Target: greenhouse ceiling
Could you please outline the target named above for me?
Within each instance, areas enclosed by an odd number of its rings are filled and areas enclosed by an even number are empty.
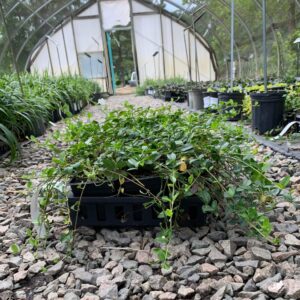
[[[20,70],[24,69],[27,61],[33,49],[51,33],[69,19],[74,17],[84,9],[95,3],[98,0],[2,0],[1,6],[0,43],[0,64],[2,72],[9,71],[15,61]],[[155,7],[163,13],[170,15],[175,19],[185,23],[187,27],[194,25],[197,32],[204,38],[216,57],[219,75],[227,78],[230,59],[230,0],[202,0],[190,2],[183,2],[179,0],[163,0],[159,1],[141,0],[139,1]],[[293,41],[300,36],[299,24],[300,0],[267,0],[267,33],[268,67],[270,76],[276,76],[293,74],[295,68],[296,46]],[[257,77],[262,75],[262,55],[261,0],[235,0],[235,38],[234,49],[239,77]],[[4,31],[6,22],[8,32]],[[11,49],[8,42],[12,44]]]

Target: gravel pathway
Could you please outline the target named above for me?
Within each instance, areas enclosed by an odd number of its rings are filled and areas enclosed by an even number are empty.
[[[280,179],[288,174],[292,176],[291,185],[295,199],[293,203],[286,202],[278,203],[275,208],[269,215],[274,227],[273,235],[280,238],[281,242],[278,247],[248,236],[235,225],[229,225],[219,221],[197,229],[182,228],[175,233],[170,249],[172,262],[172,270],[163,270],[154,261],[152,249],[158,246],[154,240],[157,230],[112,230],[104,229],[96,231],[90,228],[80,228],[77,235],[74,249],[71,255],[66,255],[66,244],[54,239],[46,249],[32,252],[30,245],[23,245],[26,238],[26,228],[32,228],[30,213],[30,199],[22,176],[32,171],[41,170],[50,163],[49,154],[30,143],[23,145],[23,158],[9,167],[0,164],[0,300],[10,299],[85,300],[118,300],[127,299],[136,300],[209,299],[215,300],[229,299],[300,299],[300,233],[299,229],[300,217],[300,165],[298,161],[274,152],[264,146],[258,146],[259,156],[271,155],[270,161],[272,166],[268,175],[275,179]],[[121,108],[126,99],[134,105],[158,107],[165,104],[161,101],[149,97],[121,96],[113,96],[106,101],[109,109]],[[64,226],[62,217],[54,213],[52,237],[57,237]],[[104,115],[97,105],[86,109],[93,114],[93,119],[100,120]],[[14,256],[9,249],[13,243],[19,244],[22,251]],[[62,121],[51,127],[48,132],[65,127]],[[86,119],[85,112],[79,118]],[[39,138],[42,142],[47,136]]]

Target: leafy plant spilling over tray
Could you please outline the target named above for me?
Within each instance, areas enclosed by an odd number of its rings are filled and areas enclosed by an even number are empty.
[[[180,208],[180,200],[195,194],[203,204],[203,210],[215,216],[247,225],[256,232],[268,239],[271,231],[271,224],[261,211],[272,205],[272,199],[282,193],[288,182],[288,177],[276,185],[264,176],[268,164],[255,161],[252,143],[241,127],[225,123],[220,115],[190,113],[169,107],[155,108],[137,108],[127,105],[124,109],[107,113],[106,120],[102,124],[95,121],[83,122],[69,120],[65,133],[55,132],[54,137],[57,141],[49,140],[47,146],[53,153],[53,165],[42,172],[45,179],[40,206],[43,212],[39,221],[47,224],[49,205],[56,199],[63,181],[67,185],[74,178],[81,183],[81,189],[85,189],[88,183],[92,182],[99,185],[118,182],[118,193],[122,193],[122,186],[128,180],[139,186],[141,195],[151,197],[147,206],[154,205],[159,208],[159,216],[162,220],[160,234],[157,239],[167,247],[157,249],[158,257],[166,263],[168,256],[168,247]],[[139,179],[146,175],[159,176],[165,184],[158,193],[154,194],[142,185]],[[67,191],[64,198],[67,199]]]

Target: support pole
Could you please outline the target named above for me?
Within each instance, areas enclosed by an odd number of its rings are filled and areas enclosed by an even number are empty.
[[[68,69],[68,74],[71,75],[70,64],[69,60],[68,53],[66,45],[66,42],[64,30],[64,26],[61,26],[62,35],[64,47],[64,50],[66,58]]]
[[[17,75],[17,77],[22,95],[24,98],[24,91],[20,76],[20,73],[17,64],[16,58],[15,56],[13,47],[11,37],[10,37],[6,21],[5,16],[2,5],[1,0],[0,2],[0,8],[1,18],[2,18],[5,29],[5,33],[6,33],[9,45],[11,51],[12,59],[15,71]]]
[[[171,25],[171,33],[172,49],[172,53],[173,69],[173,77],[175,78],[176,71],[175,70],[175,56],[174,41],[173,23],[173,19],[172,18],[170,19]]]
[[[54,75],[54,71],[53,64],[51,56],[50,49],[48,41],[48,39],[46,39],[46,45],[49,58],[50,65],[51,69],[51,73],[53,77]]]
[[[194,44],[195,66],[195,80],[197,84],[198,78],[200,83],[201,80],[200,75],[200,74],[198,58],[197,44],[196,31],[195,26],[197,21],[194,16],[195,12],[192,16],[192,26],[194,38]]]
[[[137,82],[138,86],[140,84],[140,80],[138,62],[137,51],[136,46],[135,29],[134,21],[133,8],[132,0],[129,0],[130,10],[131,28],[131,33],[132,49],[134,61],[134,66],[136,74]]]
[[[233,92],[233,88],[234,72],[234,9],[235,11],[234,4],[234,0],[231,0],[231,51],[230,49],[231,53],[230,76],[230,88],[231,92]]]
[[[267,54],[266,37],[266,0],[263,0],[262,3],[262,15],[263,39],[263,59],[264,77],[264,92],[267,92]]]
[[[78,74],[81,75],[80,65],[79,62],[78,53],[77,44],[75,32],[73,18],[71,18],[71,25],[73,38],[75,50],[76,55],[76,59],[78,71]]]
[[[108,52],[106,33],[103,26],[103,19],[101,5],[100,0],[97,0],[98,8],[99,20],[101,32],[103,49],[104,53],[105,64],[106,70],[107,82],[108,84],[107,91],[109,94],[113,94],[114,93],[110,67],[109,53]]]
[[[62,67],[60,55],[58,46],[56,45],[57,54],[58,58],[59,64],[61,75],[63,75]]]
[[[297,43],[297,71],[296,76],[299,77],[299,51],[300,51],[299,47],[299,43]]]
[[[161,3],[159,13],[160,11],[160,25],[161,41],[162,58],[163,73],[163,77],[164,81],[166,78],[165,63],[165,59],[164,42],[163,30],[162,15],[162,1],[159,3]],[[160,60],[159,62],[159,70],[160,68]]]

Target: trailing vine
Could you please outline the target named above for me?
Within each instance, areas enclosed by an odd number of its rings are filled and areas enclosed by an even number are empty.
[[[272,207],[274,197],[285,194],[284,190],[290,179],[286,178],[279,183],[274,183],[265,176],[268,164],[256,161],[251,138],[239,126],[228,124],[220,114],[206,114],[188,113],[182,110],[165,107],[156,109],[150,108],[135,108],[127,104],[124,109],[108,112],[104,121],[100,123],[91,120],[87,122],[68,120],[65,132],[55,132],[43,146],[52,152],[52,165],[42,171],[41,175],[43,188],[39,200],[41,211],[39,221],[50,229],[49,216],[55,207],[59,209],[67,216],[66,225],[69,221],[68,209],[80,210],[80,203],[68,208],[67,204],[68,187],[71,179],[77,178],[83,191],[89,181],[98,184],[119,182],[118,193],[122,193],[124,182],[129,181],[134,182],[140,189],[140,196],[150,197],[144,208],[154,206],[161,220],[161,230],[156,240],[165,246],[154,250],[163,267],[167,268],[169,255],[168,247],[172,237],[173,230],[177,224],[181,200],[195,194],[203,204],[203,211],[218,218],[235,220],[261,236],[272,242],[270,235],[272,228],[270,222],[262,211]],[[140,175],[158,175],[164,183],[159,193],[154,194],[140,182]],[[72,231],[66,231],[65,239],[72,241]]]

